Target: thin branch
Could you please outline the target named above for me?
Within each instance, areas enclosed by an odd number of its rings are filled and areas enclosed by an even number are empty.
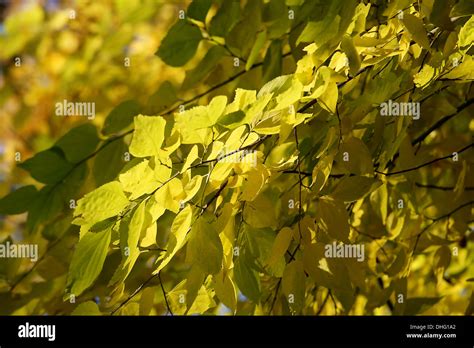
[[[354,76],[349,77],[346,81],[338,83],[337,86],[339,88],[343,87],[344,85],[352,80],[369,69],[371,68],[371,66],[367,66],[357,72]],[[298,113],[301,113],[307,110],[318,102],[316,98],[310,101],[302,106],[298,111]]]
[[[161,274],[160,276],[161,271],[157,273],[160,283],[160,284],[163,294],[165,301],[165,302],[167,309],[171,316],[175,316],[174,315],[169,305],[167,298],[167,294],[164,288],[163,283],[161,279]]]
[[[218,190],[213,196],[201,209],[200,215],[198,216],[202,216],[209,206],[217,199],[220,194],[228,184],[228,179]]]
[[[387,176],[395,175],[404,173],[419,169],[423,167],[442,160],[452,158],[455,154],[451,154],[440,158],[437,158],[428,162],[419,165],[414,167],[394,172],[386,173],[375,170],[376,173],[379,174]],[[472,143],[457,151],[456,150],[457,154],[459,154],[467,150],[471,147],[474,146],[474,143]]]
[[[282,280],[282,278],[278,278],[280,279],[278,280],[275,292],[275,295],[272,302],[269,312],[269,314],[271,314],[273,310],[274,306],[275,305],[278,293]]]
[[[174,107],[165,112],[164,115],[170,114],[179,109],[180,105],[186,105],[191,103],[210,93],[219,88],[233,81],[239,77],[256,68],[263,65],[263,61],[253,65],[247,70],[243,70],[239,72],[218,84],[195,96],[189,99],[183,101]],[[284,54],[283,53],[282,58],[284,58],[291,55],[291,52],[288,52]]]
[[[251,144],[245,146],[238,149],[225,154],[219,157],[213,158],[215,159],[210,159],[202,161],[201,162],[191,166],[190,169],[200,167],[206,164],[216,162],[227,157],[245,150],[248,149],[254,148],[258,146],[264,142],[264,141],[270,137],[269,135],[265,135],[255,142]]]
[[[411,265],[411,261],[415,252],[417,246],[420,239],[422,235],[423,234],[436,223],[441,220],[449,217],[458,211],[470,205],[474,204],[474,200],[472,200],[461,205],[456,208],[448,213],[445,214],[433,219],[430,220],[432,220],[430,224],[426,226],[416,235],[416,239],[411,253],[410,262],[410,267]]]
[[[474,98],[470,98],[462,104],[458,106],[455,112],[449,115],[443,117],[412,141],[412,145],[423,142],[424,139],[435,130],[439,128],[445,123],[458,114],[463,110],[469,106],[474,102]]]
[[[115,314],[116,312],[124,306],[134,297],[140,292],[141,292],[146,285],[154,279],[157,275],[156,274],[151,276],[135,290],[132,294],[115,309],[111,312],[111,315]],[[158,275],[159,277],[159,272]]]
[[[453,190],[456,187],[452,186],[440,186],[429,184],[424,184],[416,182],[415,184],[418,188],[419,187],[430,189],[433,189],[449,191]],[[470,191],[470,190],[474,190],[474,187],[466,187],[463,189]]]

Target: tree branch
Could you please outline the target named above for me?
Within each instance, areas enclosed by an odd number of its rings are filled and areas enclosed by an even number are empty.
[[[463,110],[469,106],[474,102],[474,98],[470,98],[462,104],[458,106],[456,112],[453,113],[449,115],[443,117],[412,141],[412,145],[414,145],[418,143],[423,142],[424,139],[435,130],[439,128],[445,123],[458,114]]]
[[[163,283],[161,279],[161,274],[160,276],[161,271],[157,273],[160,283],[160,284],[163,294],[165,301],[165,302],[167,309],[171,316],[173,316],[174,315],[169,305],[167,298],[167,294],[164,288]]]
[[[420,168],[445,159],[451,158],[455,155],[451,154],[449,155],[435,159],[417,166],[403,170],[398,171],[394,172],[386,173],[375,170],[376,173],[379,174],[387,176],[395,175],[404,173],[419,169]],[[467,150],[471,147],[474,146],[474,143],[472,143],[457,151],[455,151],[459,154]]]
[[[134,297],[140,292],[144,289],[143,288],[157,276],[157,274],[151,276],[135,290],[132,294],[115,309],[109,314],[113,315],[120,309],[124,306]],[[159,272],[158,275],[159,277]],[[161,279],[160,282],[161,284]],[[166,295],[165,298],[166,300]]]
[[[448,213],[433,219],[431,219],[432,221],[429,225],[425,226],[416,236],[416,240],[413,247],[410,258],[410,267],[411,265],[411,261],[415,252],[417,246],[422,234],[423,234],[437,222],[443,219],[448,218],[453,214],[458,211],[470,205],[474,204],[474,200],[472,200],[461,205],[456,208]]]
[[[337,86],[338,88],[342,88],[345,84],[349,82],[358,76],[366,71],[371,68],[371,66],[367,66],[357,72],[354,76],[349,77],[346,81],[338,83]],[[303,105],[298,111],[298,113],[301,113],[305,111],[317,103],[317,99],[315,98]]]
[[[253,65],[247,70],[243,70],[223,81],[201,93],[187,100],[185,100],[170,109],[163,114],[166,115],[170,114],[179,109],[180,105],[186,105],[191,103],[210,93],[219,88],[233,81],[239,77],[254,69],[263,65],[263,61]],[[291,51],[282,55],[282,59],[290,55],[291,55]]]
[[[435,189],[449,191],[453,190],[456,187],[452,186],[440,186],[429,184],[424,184],[416,182],[415,185],[418,187],[431,189]],[[463,189],[468,190],[474,190],[474,187],[466,187]]]

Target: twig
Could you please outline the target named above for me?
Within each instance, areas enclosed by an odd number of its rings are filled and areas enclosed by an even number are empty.
[[[445,159],[451,158],[455,155],[454,154],[450,154],[450,155],[435,159],[417,166],[403,170],[398,171],[394,172],[386,173],[375,170],[376,173],[379,174],[387,176],[395,175],[416,170],[425,166],[427,166],[431,164]],[[455,151],[459,154],[465,151],[471,147],[474,146],[474,143],[472,143],[457,151]]]
[[[161,279],[161,274],[160,276],[161,271],[157,273],[160,283],[160,284],[163,294],[165,301],[165,302],[167,309],[171,316],[173,316],[174,315],[169,305],[167,298],[167,294],[165,290]]]

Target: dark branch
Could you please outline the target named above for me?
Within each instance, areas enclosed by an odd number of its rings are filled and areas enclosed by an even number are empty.
[[[143,290],[143,288],[157,276],[157,274],[151,276],[135,290],[132,294],[115,309],[111,312],[111,315],[115,314],[116,312],[124,306],[134,297]],[[158,275],[159,277],[159,272]]]
[[[376,173],[379,174],[383,175],[388,176],[405,173],[406,172],[408,172],[419,169],[425,166],[427,166],[431,164],[445,159],[451,158],[455,155],[454,154],[450,154],[450,155],[435,159],[417,166],[403,170],[398,171],[394,172],[386,173],[375,170]],[[471,147],[474,146],[474,143],[472,143],[457,151],[455,151],[459,154],[467,150]]]
[[[439,120],[416,138],[412,141],[412,145],[414,145],[421,142],[430,134],[435,130],[439,128],[445,123],[458,114],[463,110],[469,106],[474,102],[474,98],[470,98],[465,102],[457,107],[457,111],[453,113],[444,117]]]
[[[161,279],[160,272],[158,272],[157,275],[159,279],[161,288],[162,290],[165,301],[165,302],[167,309],[171,316],[173,316],[174,315],[169,305],[167,298],[167,294],[165,290]]]
[[[419,187],[431,189],[435,189],[449,191],[453,190],[456,187],[452,186],[440,186],[428,184],[422,184],[417,182],[417,183],[414,184],[418,187]],[[474,187],[466,187],[463,189],[468,190],[474,190]]]

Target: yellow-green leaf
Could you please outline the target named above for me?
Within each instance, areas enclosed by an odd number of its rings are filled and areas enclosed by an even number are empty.
[[[348,215],[343,203],[330,198],[320,198],[316,206],[316,219],[320,227],[332,237],[341,241],[348,241],[349,232]]]
[[[295,260],[287,265],[283,274],[282,283],[282,291],[284,294],[289,307],[294,312],[299,312],[303,308],[305,301],[305,276],[304,272],[303,263],[299,260]]]
[[[423,23],[422,19],[411,14],[404,13],[402,21],[408,31],[412,36],[413,39],[422,47],[428,50],[430,49],[430,43],[425,29]]]
[[[191,226],[192,214],[192,210],[189,205],[182,209],[175,218],[172,224],[166,253],[161,257],[157,261],[158,266],[152,274],[156,274],[167,265],[178,251],[182,248],[185,243],[185,237]]]
[[[90,287],[100,273],[102,269],[109,247],[111,236],[111,229],[109,228],[103,231],[95,233],[89,232],[85,234],[78,244],[74,252],[69,271],[67,283],[68,293],[77,297],[85,290]]]
[[[274,241],[272,248],[270,257],[267,262],[268,265],[272,265],[276,263],[280,258],[284,256],[290,244],[292,239],[293,233],[292,229],[288,227],[283,227],[277,235]]]
[[[129,202],[123,191],[122,186],[118,181],[113,181],[102,186],[87,194],[77,202],[77,206],[74,212],[74,217],[81,216],[74,221],[75,224],[94,223],[118,215],[128,204]]]
[[[134,124],[135,128],[130,146],[130,153],[136,157],[143,157],[159,155],[164,139],[164,134],[166,123],[165,119],[162,117],[154,117],[139,115],[134,119]]]

